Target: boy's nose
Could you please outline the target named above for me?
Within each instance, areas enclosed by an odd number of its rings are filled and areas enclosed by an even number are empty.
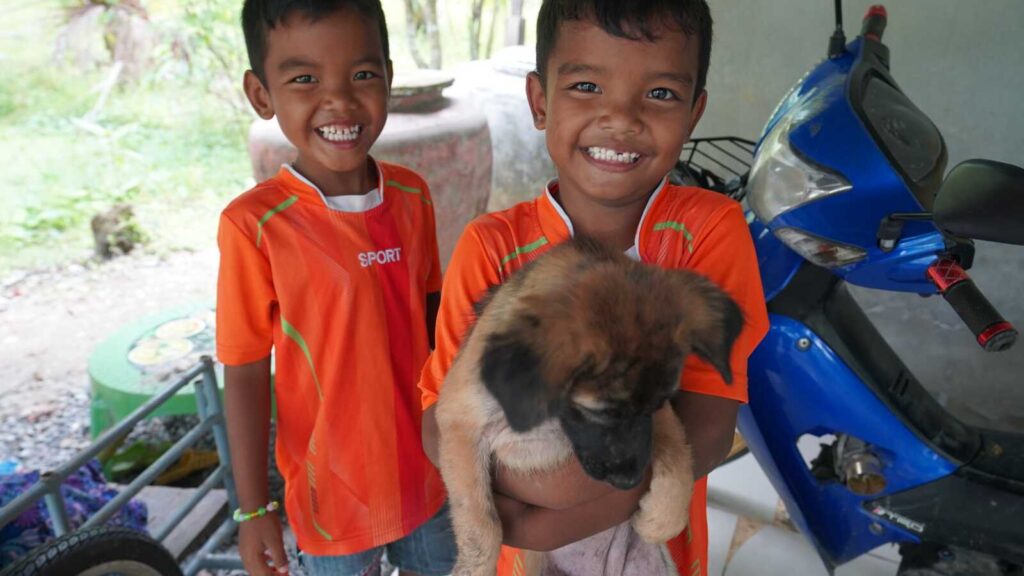
[[[640,105],[632,102],[609,102],[602,112],[602,116],[599,120],[599,127],[603,130],[609,131],[620,134],[635,134],[643,131],[643,124],[640,117]]]
[[[353,108],[357,105],[357,101],[354,97],[353,92],[348,85],[336,84],[323,91],[322,105],[326,108],[348,109]]]

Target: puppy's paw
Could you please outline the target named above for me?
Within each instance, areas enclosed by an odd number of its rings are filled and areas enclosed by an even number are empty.
[[[639,509],[633,516],[631,521],[634,529],[646,542],[653,544],[661,544],[680,534],[687,526],[689,518],[689,506],[692,493],[692,483],[684,479],[659,477],[655,475],[649,491],[640,500]]]
[[[495,576],[502,542],[502,534],[499,522],[496,517],[492,521],[481,518],[467,526],[461,526],[456,522],[456,540],[458,552],[455,567],[451,576]]]

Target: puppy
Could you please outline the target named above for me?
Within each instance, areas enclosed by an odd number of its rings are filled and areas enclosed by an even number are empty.
[[[493,460],[513,473],[528,474],[557,469],[575,455],[588,475],[623,490],[638,486],[651,464],[652,482],[630,524],[645,541],[660,545],[686,528],[693,481],[690,449],[669,401],[678,389],[684,359],[692,352],[705,359],[731,383],[730,352],[744,322],[737,304],[711,282],[693,272],[661,269],[633,261],[589,239],[574,239],[550,250],[489,293],[477,306],[478,319],[466,337],[441,390],[437,411],[440,434],[440,470],[449,493],[458,553],[455,576],[493,576],[502,540],[501,526],[492,497],[490,467]]]

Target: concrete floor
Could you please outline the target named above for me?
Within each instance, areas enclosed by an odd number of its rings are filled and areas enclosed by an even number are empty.
[[[851,287],[852,293],[885,338],[922,383],[954,416],[973,425],[1024,433],[1024,340],[1008,352],[985,353],[959,318],[941,297],[924,298],[911,294],[898,294]],[[713,472],[709,479],[709,576],[827,576],[827,571],[808,539],[778,521],[782,509],[778,495],[750,454]],[[1024,247],[978,242],[975,264],[969,274],[1007,321],[1024,331],[1024,300],[1017,291],[1024,278]],[[836,576],[895,576],[900,558],[895,545],[880,548],[836,569]],[[814,451],[813,446],[801,446],[801,451]]]
[[[708,576],[828,576],[827,570],[810,542],[782,520],[786,515],[777,493],[750,454],[719,468],[710,475],[708,492],[709,556]],[[874,550],[838,568],[835,576],[895,576],[900,559],[897,549],[892,545]],[[811,442],[800,446],[801,451],[814,452],[817,443]]]
[[[913,294],[901,294],[854,288],[853,294],[883,335],[919,380],[946,408],[963,421],[974,425],[1024,433],[1024,338],[1011,350],[998,353],[985,352],[975,342],[973,336],[949,305],[940,297],[923,298]],[[1002,316],[1024,333],[1024,300],[1018,291],[1024,282],[1024,247],[977,242],[975,264],[969,273]]]

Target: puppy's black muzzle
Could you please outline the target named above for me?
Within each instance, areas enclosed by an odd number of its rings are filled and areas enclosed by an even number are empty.
[[[622,490],[634,488],[643,480],[651,455],[652,421],[651,416],[644,416],[634,419],[609,425],[591,422],[580,416],[571,415],[561,418],[563,429],[573,445],[575,453],[588,475]]]

